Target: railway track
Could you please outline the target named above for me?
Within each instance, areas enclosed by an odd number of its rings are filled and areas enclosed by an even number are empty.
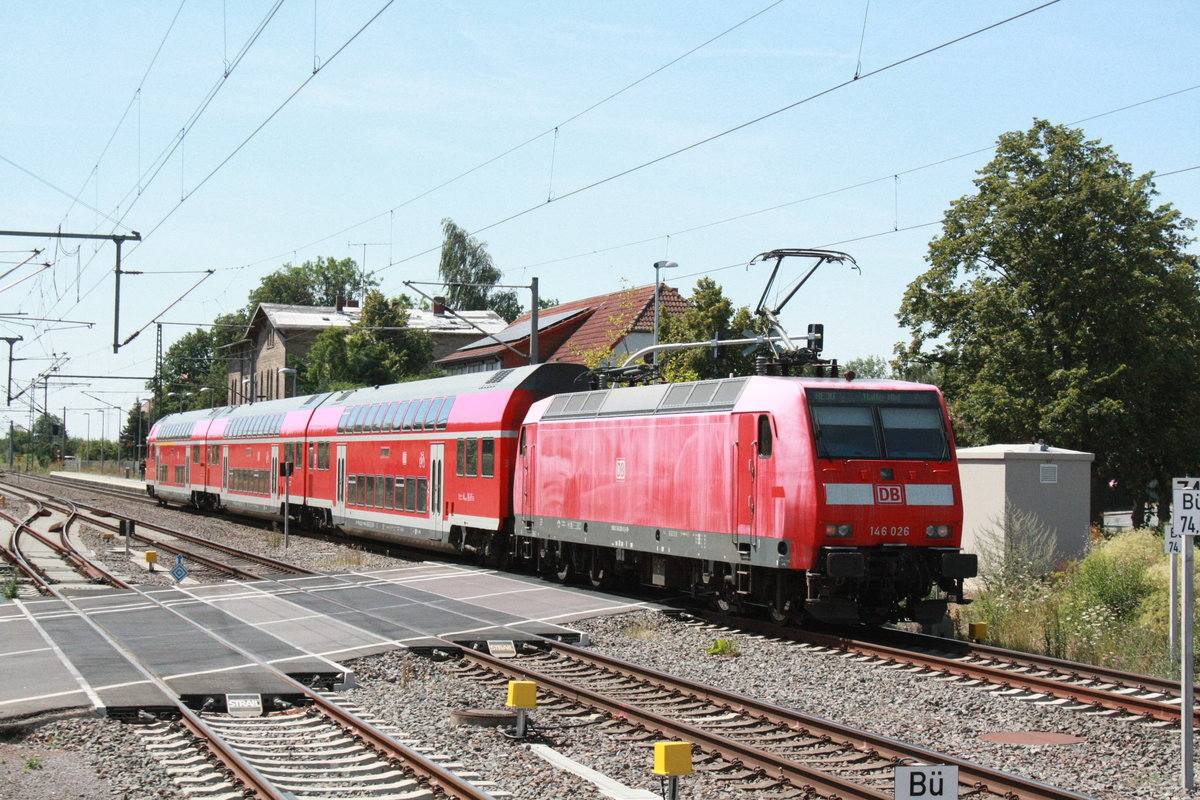
[[[125,581],[103,566],[94,562],[78,551],[68,532],[69,518],[55,520],[53,513],[40,503],[34,501],[34,508],[22,519],[6,511],[0,511],[0,518],[10,526],[8,541],[0,546],[0,553],[14,571],[9,576],[16,581],[17,573],[23,574],[34,591],[40,594],[52,594],[61,588],[87,589],[108,586],[130,588]]]
[[[157,722],[139,730],[146,745],[178,787],[191,798],[220,800],[245,797],[247,792],[258,797],[308,799],[340,797],[485,800],[505,793],[488,794],[489,782],[445,757],[424,752],[416,742],[401,740],[397,730],[381,725],[333,694],[312,694],[313,705],[265,716],[244,717],[207,713],[177,722]]]
[[[713,772],[773,798],[839,797],[877,800],[890,796],[895,765],[942,765],[958,767],[960,796],[986,800],[1080,800],[1083,796],[857,730],[765,702],[566,645],[551,643],[548,649],[504,660],[474,651],[464,651],[463,676],[498,684],[509,679],[533,680],[553,698],[539,707],[573,714],[586,713],[608,733],[641,741],[667,738],[691,742],[701,753],[695,769]]]
[[[276,559],[256,554],[144,520],[135,519],[135,530],[131,538],[148,548],[182,557],[192,565],[197,565],[219,575],[251,580],[274,579],[291,576],[313,574],[308,569]],[[24,487],[3,484],[4,491],[47,509],[56,509],[68,517],[67,525],[78,522],[115,533],[120,531],[111,511],[86,504],[58,499]]]
[[[854,654],[883,668],[906,669],[934,676],[949,677],[1030,702],[1058,705],[1068,709],[1132,719],[1163,727],[1178,726],[1182,707],[1178,682],[1099,666],[1089,665],[968,642],[881,629],[872,634],[860,634],[862,638],[804,630],[760,621],[714,614],[684,615],[683,620],[706,626],[719,635],[739,630],[788,641],[807,649],[841,655]],[[1194,712],[1194,722],[1200,723],[1200,709]]]
[[[158,501],[146,494],[144,489],[133,490],[114,485],[105,485],[98,482],[81,479],[70,479],[47,475],[0,470],[0,480],[16,485],[33,481],[70,488],[77,491],[86,491],[96,494],[149,505],[158,505]]]

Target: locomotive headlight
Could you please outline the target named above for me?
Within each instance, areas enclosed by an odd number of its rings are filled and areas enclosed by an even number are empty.
[[[951,534],[951,526],[947,525],[928,525],[926,531],[927,537],[932,539],[935,538],[949,538]]]
[[[847,538],[853,536],[853,526],[849,524],[828,524],[825,528],[825,536],[835,538]]]

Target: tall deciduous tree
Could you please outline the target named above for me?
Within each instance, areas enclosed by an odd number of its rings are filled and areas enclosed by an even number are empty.
[[[364,291],[378,286],[379,282],[372,273],[362,273],[353,258],[338,259],[319,257],[314,261],[306,261],[298,266],[287,263],[274,272],[263,277],[259,286],[250,292],[246,312],[247,319],[260,303],[274,303],[305,306],[333,306],[339,298],[350,299],[362,296]]]
[[[908,287],[897,318],[913,333],[909,342],[896,347],[901,366],[937,366],[963,443],[1045,441],[1053,445],[1094,452],[1093,513],[1098,512],[1106,483],[1115,478],[1139,508],[1153,496],[1147,487],[1196,466],[1200,430],[1189,419],[1198,399],[1196,375],[1200,365],[1200,275],[1196,257],[1185,252],[1192,224],[1168,204],[1156,205],[1152,175],[1135,176],[1108,146],[1084,138],[1082,131],[1037,120],[1031,130],[1001,135],[995,156],[975,180],[976,192],[954,201],[945,215],[942,234],[931,242],[927,259],[931,267]]]
[[[522,304],[513,290],[496,290],[494,286],[501,276],[501,272],[494,265],[485,243],[470,235],[449,218],[442,220],[444,238],[439,266],[439,275],[447,284],[446,298],[451,310],[494,310],[509,323],[522,313]]]

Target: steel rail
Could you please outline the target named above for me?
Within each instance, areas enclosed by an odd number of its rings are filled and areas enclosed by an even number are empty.
[[[694,681],[559,642],[549,642],[550,650],[561,653],[576,661],[597,665],[602,669],[702,699],[711,700],[717,704],[793,730],[806,729],[851,742],[859,749],[870,750],[897,761],[908,760],[932,764],[942,764],[959,767],[960,782],[970,790],[983,790],[1007,797],[1043,800],[1083,800],[1085,796],[1055,787],[1031,781],[991,768],[809,715],[802,712]]]
[[[843,651],[855,651],[897,664],[904,664],[981,681],[990,685],[1025,690],[1075,702],[1080,705],[1109,709],[1167,722],[1179,722],[1181,708],[1171,702],[1114,693],[1109,689],[1078,685],[1067,681],[1090,679],[1102,684],[1118,682],[1107,677],[1120,672],[1105,668],[1091,676],[1091,665],[1060,661],[1062,668],[1033,654],[1009,653],[1024,662],[1020,665],[1048,673],[1059,672],[1059,677],[1039,676],[1000,667],[973,663],[878,642],[776,625],[759,620],[730,617],[714,613],[693,614],[695,619],[795,642],[811,644]],[[1122,685],[1129,687],[1158,680],[1128,672]],[[1155,688],[1146,690],[1172,695],[1171,690]],[[1200,724],[1200,707],[1193,718]],[[1177,688],[1173,697],[1178,702]]]
[[[56,542],[50,537],[41,533],[31,526],[33,518],[25,526],[25,531],[40,541],[69,563],[83,578],[94,583],[105,583],[116,588],[129,589],[130,585],[119,577],[99,564],[88,559],[76,549],[67,536],[67,530],[77,512],[71,509],[66,520],[58,530],[60,541]],[[34,519],[48,516],[50,512],[44,508],[34,515]],[[52,525],[50,531],[55,531]]]
[[[13,527],[9,544],[0,548],[3,552],[3,557],[26,575],[40,594],[52,594],[51,584],[47,576],[31,562],[26,559],[19,546],[19,536],[26,527],[26,523],[4,511],[0,511],[0,517],[10,523]],[[30,517],[30,522],[38,516],[38,512],[34,512]]]
[[[603,711],[608,715],[630,721],[662,736],[690,742],[731,762],[758,772],[765,776],[778,777],[801,789],[814,790],[826,796],[840,798],[857,798],[861,800],[890,800],[890,795],[793,761],[753,746],[686,724],[626,702],[620,701],[529,668],[512,663],[478,651],[464,650],[463,657],[491,671],[519,679],[532,680],[560,696]]]
[[[1055,657],[1019,652],[981,643],[947,639],[912,632],[885,630],[880,632],[880,641],[891,642],[908,649],[919,648],[953,653],[957,657],[970,657],[1004,662],[1022,668],[1059,672],[1080,680],[1093,680],[1103,683],[1110,683],[1122,687],[1179,696],[1179,681],[1126,671],[1102,665],[1085,664]],[[1194,696],[1200,699],[1200,684],[1193,689]]]
[[[266,556],[240,550],[235,547],[136,518],[126,517],[137,523],[137,527],[149,529],[197,546],[210,549],[284,573],[296,575],[312,574],[310,570]],[[232,574],[237,577],[252,580],[262,580],[266,577],[257,572],[218,560],[192,550],[175,547],[170,543],[134,531],[133,539],[153,545],[174,554],[181,554],[215,570]],[[76,517],[81,521],[94,526],[116,531],[119,526],[104,518],[114,514],[111,510],[96,507],[89,504],[49,498],[25,487],[13,488],[12,493],[55,508],[67,503],[88,513],[76,513]]]
[[[416,774],[420,780],[450,797],[466,800],[491,800],[491,795],[452,772],[414,751],[343,708],[304,686],[306,693],[318,709],[333,721],[402,769]]]

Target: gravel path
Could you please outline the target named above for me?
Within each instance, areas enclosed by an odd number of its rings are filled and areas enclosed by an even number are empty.
[[[710,656],[708,650],[717,634],[658,613],[643,612],[576,622],[599,651],[963,758],[1103,799],[1161,800],[1191,797],[1179,789],[1178,732],[1002,697],[953,683],[912,675],[749,635],[736,637],[737,656]],[[435,663],[397,652],[353,663],[361,687],[347,694],[352,700],[417,741],[460,760],[521,800],[601,796],[593,786],[546,763],[525,744],[509,740],[494,730],[450,725],[450,711],[462,708],[498,708],[504,706],[503,690],[458,677],[452,663]],[[15,800],[67,797],[159,798],[184,796],[168,785],[129,729],[106,720],[76,719],[19,731],[0,741],[0,797]],[[129,504],[129,515],[164,520],[209,537],[244,546],[249,538],[261,552],[327,571],[354,571],[410,563],[345,545],[293,536],[286,556],[268,533],[216,518]],[[658,792],[650,747],[604,735],[591,725],[542,710],[533,719],[542,742],[628,785]],[[980,735],[1002,731],[1058,732],[1084,737],[1085,742],[1064,746],[1001,745],[980,741]],[[701,775],[684,779],[684,797],[753,797],[736,784]]]

